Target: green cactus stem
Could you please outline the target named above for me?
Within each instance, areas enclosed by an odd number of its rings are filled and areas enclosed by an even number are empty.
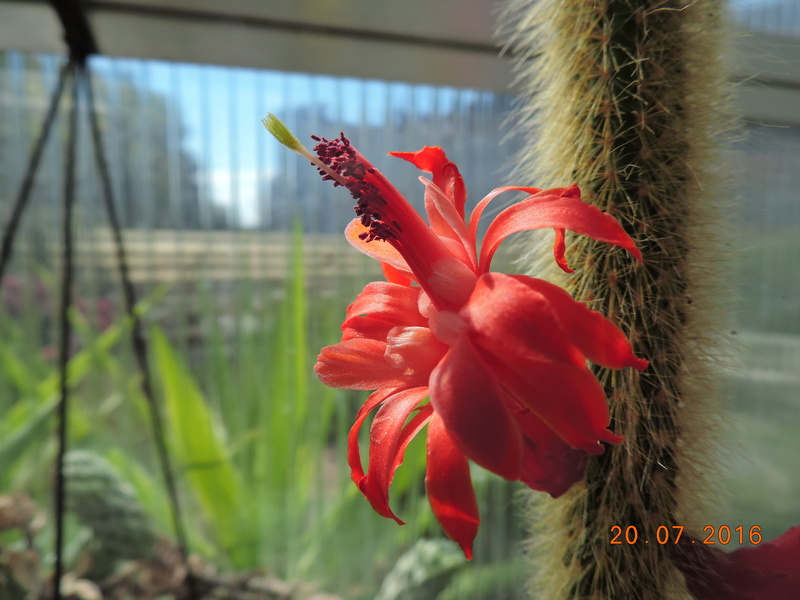
[[[518,114],[519,126],[533,140],[521,158],[517,177],[538,186],[579,184],[585,200],[614,215],[636,240],[645,260],[640,265],[618,248],[579,236],[568,242],[568,261],[576,273],[559,282],[576,297],[611,318],[630,336],[636,354],[652,363],[647,372],[595,370],[609,397],[612,417],[611,428],[626,439],[589,462],[585,481],[560,500],[537,502],[532,546],[538,574],[532,581],[533,597],[556,599],[650,600],[687,597],[684,581],[669,559],[667,545],[655,544],[656,529],[664,526],[671,537],[698,524],[695,491],[703,487],[696,465],[704,452],[701,427],[708,393],[708,332],[706,303],[711,285],[707,256],[713,256],[711,201],[717,188],[713,172],[717,158],[716,132],[722,130],[725,85],[718,58],[723,5],[716,0],[512,0],[506,21],[514,23],[512,46],[516,53],[522,103]],[[639,539],[631,544],[623,537],[627,527],[635,527]],[[611,544],[616,525],[623,531],[622,544]]]

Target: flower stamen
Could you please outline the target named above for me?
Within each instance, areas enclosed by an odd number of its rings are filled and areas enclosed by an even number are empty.
[[[386,217],[387,200],[377,185],[367,179],[379,180],[379,173],[351,144],[342,131],[339,138],[332,140],[319,136],[310,136],[319,143],[313,148],[320,161],[338,174],[344,182],[332,176],[327,170],[323,174],[323,180],[335,179],[334,185],[345,185],[356,202],[354,209],[361,222],[370,231],[359,234],[359,238],[367,242],[378,240],[388,241],[402,230],[397,221]]]

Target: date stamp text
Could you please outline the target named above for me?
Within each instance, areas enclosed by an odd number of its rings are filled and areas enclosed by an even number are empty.
[[[684,532],[684,526],[680,525],[664,526],[658,526],[653,535],[640,535],[639,529],[633,525],[625,526],[615,525],[610,528],[611,536],[610,541],[611,545],[654,543],[661,545],[670,544],[678,544]],[[761,527],[757,525],[746,528],[741,525],[732,528],[726,525],[717,527],[710,525],[703,527],[704,539],[700,540],[691,539],[691,543],[697,543],[707,545],[727,545],[732,543],[742,545],[746,543],[757,545],[761,543],[762,539]]]

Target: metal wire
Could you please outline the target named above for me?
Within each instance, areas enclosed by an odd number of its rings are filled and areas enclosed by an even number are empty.
[[[6,266],[11,257],[14,240],[34,183],[34,177],[37,170],[53,124],[56,118],[58,107],[68,74],[71,72],[71,62],[65,62],[60,69],[59,77],[56,87],[53,91],[48,109],[39,134],[30,156],[19,192],[12,209],[10,217],[4,232],[0,249],[0,280],[4,275]]]
[[[54,594],[55,598],[61,599],[61,582],[63,570],[63,551],[65,496],[64,458],[67,450],[68,386],[68,370],[71,330],[69,318],[73,270],[73,245],[72,226],[74,207],[75,169],[77,139],[78,111],[78,73],[82,67],[70,60],[67,74],[72,76],[71,104],[68,122],[63,199],[62,246],[63,251],[61,281],[61,295],[58,319],[60,336],[58,363],[59,367],[59,390],[60,395],[58,407],[56,474],[55,491],[55,520],[56,532],[55,541]]]
[[[73,219],[75,200],[76,152],[78,140],[78,114],[80,103],[80,85],[84,86],[95,157],[108,218],[113,234],[127,314],[131,320],[131,342],[141,376],[142,392],[149,406],[153,436],[167,492],[178,549],[186,567],[186,583],[190,600],[198,597],[196,582],[188,566],[187,538],[182,516],[174,473],[167,449],[162,417],[154,393],[141,321],[136,312],[136,293],[130,277],[120,225],[115,206],[110,176],[94,102],[89,74],[85,63],[71,59],[62,66],[40,133],[32,150],[20,189],[4,232],[0,252],[0,280],[11,257],[15,238],[28,203],[42,155],[58,113],[59,104],[68,79],[72,78],[71,97],[67,130],[64,172],[62,238],[62,260],[60,302],[57,317],[59,333],[59,401],[57,409],[57,448],[54,499],[55,527],[53,598],[62,599],[61,582],[64,571],[63,557],[66,502],[66,486],[64,460],[68,447],[69,380],[69,362],[71,331],[69,311],[71,305],[74,268]]]
[[[96,112],[90,77],[86,71],[82,71],[81,79],[85,88],[95,159],[101,183],[103,199],[113,236],[119,274],[123,291],[127,315],[131,321],[131,342],[141,377],[141,389],[148,405],[152,430],[158,457],[169,499],[172,521],[178,545],[183,561],[187,566],[187,581],[190,599],[195,597],[195,582],[188,565],[187,540],[174,473],[167,448],[161,412],[153,390],[152,379],[149,367],[147,348],[141,321],[136,311],[137,302],[135,289],[129,275],[129,268],[119,220],[116,209],[108,166],[106,159],[101,131]]]

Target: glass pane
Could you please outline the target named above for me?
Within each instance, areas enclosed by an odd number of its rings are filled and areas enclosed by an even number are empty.
[[[325,389],[311,370],[320,347],[337,342],[345,309],[366,282],[382,277],[376,263],[350,248],[341,232],[354,215],[350,195],[320,181],[308,164],[273,141],[259,122],[270,110],[311,145],[310,134],[337,137],[342,130],[421,209],[424,189],[412,164],[386,156],[387,150],[417,150],[426,145],[442,145],[461,169],[470,192],[470,206],[503,181],[517,147],[515,140],[500,141],[512,98],[484,91],[315,75],[97,57],[92,61],[94,90],[134,284],[147,305],[151,360],[179,480],[191,549],[223,569],[267,568],[283,579],[304,581],[349,598],[372,598],[403,552],[432,572],[466,563],[456,545],[447,541],[443,565],[431,564],[417,538],[443,538],[423,495],[424,444],[413,442],[392,487],[397,511],[409,524],[403,528],[375,514],[350,481],[345,437],[367,393]],[[70,445],[109,463],[128,486],[154,531],[171,535],[169,512],[126,331],[111,234],[102,205],[86,119],[81,117],[79,141],[75,360],[79,360],[71,409]],[[8,359],[0,369],[0,420],[51,408],[36,383],[56,375],[54,315],[58,294],[65,124],[63,114],[51,140],[3,288],[2,349]],[[0,197],[13,199],[25,168],[25,152],[40,124],[60,58],[10,53],[1,58]],[[518,523],[513,520],[513,486],[477,471],[475,477],[487,511],[472,564],[496,569],[485,585],[493,598],[513,597],[510,589],[522,590]],[[43,473],[50,473],[54,449],[49,426],[28,433],[0,477],[0,490],[26,493],[50,511]],[[86,538],[90,522],[70,520],[69,540]]]

